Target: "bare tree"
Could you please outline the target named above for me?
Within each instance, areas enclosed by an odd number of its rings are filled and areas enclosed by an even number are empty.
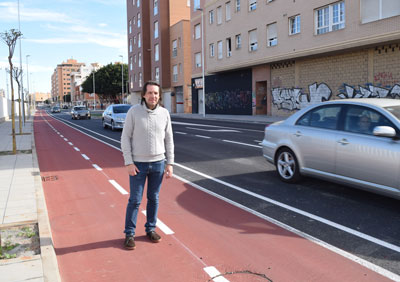
[[[19,134],[22,134],[22,117],[21,98],[21,84],[22,74],[22,70],[17,67],[14,67],[12,70],[12,76],[15,80],[18,86],[18,96],[19,114]]]
[[[8,59],[10,67],[10,70],[13,70],[12,58],[14,53],[15,46],[18,39],[18,38],[22,36],[22,34],[19,30],[12,29],[11,30],[0,33],[0,37],[3,42],[8,46],[9,50],[9,54]],[[15,126],[15,117],[14,92],[12,75],[12,71],[10,71],[11,94],[11,104],[12,126],[12,130],[13,150],[13,154],[16,154],[16,147]]]

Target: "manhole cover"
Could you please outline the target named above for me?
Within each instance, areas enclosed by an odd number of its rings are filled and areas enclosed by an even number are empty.
[[[42,176],[42,181],[45,182],[50,181],[54,181],[58,179],[58,177],[56,176]]]

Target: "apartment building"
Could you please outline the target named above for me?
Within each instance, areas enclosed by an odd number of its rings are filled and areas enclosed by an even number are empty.
[[[84,105],[94,108],[92,107],[100,108],[101,102],[97,94],[96,93],[93,97],[93,93],[88,93],[82,92],[82,86],[81,86],[90,75],[94,71],[96,71],[102,67],[100,64],[96,63],[91,63],[89,66],[83,65],[79,68],[79,70],[70,74],[71,80],[71,103],[74,105]]]
[[[206,113],[233,114],[262,114],[286,116],[310,104],[328,100],[361,97],[395,98],[400,95],[400,1],[396,0],[261,0],[213,0],[204,2],[205,46],[206,72],[205,86],[206,92]],[[199,73],[195,63],[192,78],[192,86],[197,86],[196,79]],[[193,21],[198,16],[192,11],[192,27],[200,21]],[[192,90],[193,100],[196,96]]]
[[[73,59],[68,59],[67,61],[60,64],[56,67],[51,77],[51,83],[52,87],[51,92],[52,101],[58,103],[71,102],[71,78],[70,76],[72,72],[77,72],[84,63],[80,63]]]
[[[140,93],[144,83],[149,80],[154,80],[160,83],[163,92],[162,99],[164,106],[170,111],[175,111],[181,107],[176,107],[176,102],[175,89],[171,87],[173,78],[171,74],[171,27],[182,20],[188,20],[190,16],[188,4],[191,4],[186,0],[153,0],[149,1],[135,0],[127,0],[128,59],[129,67],[129,81],[131,97],[131,103],[135,104],[141,101]]]

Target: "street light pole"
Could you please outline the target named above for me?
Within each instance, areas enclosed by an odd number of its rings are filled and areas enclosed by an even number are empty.
[[[30,94],[29,89],[29,76],[28,61],[28,57],[30,57],[30,55],[26,55],[26,59],[27,73],[27,83],[28,97],[30,97],[29,94]],[[30,102],[32,99],[29,99]],[[29,115],[29,112],[28,113]]]
[[[20,36],[19,41],[20,60],[21,78],[20,92],[21,94],[22,112],[22,118],[20,115],[19,119],[23,118],[24,126],[25,124],[25,104],[24,100],[23,81],[23,77],[22,58],[22,51],[21,42],[22,40]],[[20,9],[19,0],[18,1],[18,24],[19,32],[21,32],[20,23]]]
[[[121,74],[122,81],[121,88],[121,93],[123,101],[123,103],[125,103],[124,100],[124,89],[123,74],[123,55],[119,55],[120,58],[121,56],[121,71],[122,69]]]
[[[197,10],[201,11],[201,32],[202,42],[201,46],[202,62],[202,81],[203,91],[202,95],[203,101],[202,106],[203,110],[202,111],[203,117],[205,117],[205,78],[205,68],[204,64],[205,60],[204,47],[204,12],[202,8],[197,8]]]
[[[95,102],[96,104],[95,98],[95,94],[96,96],[95,91],[95,68],[93,65],[93,92],[94,106],[93,110],[95,110]]]

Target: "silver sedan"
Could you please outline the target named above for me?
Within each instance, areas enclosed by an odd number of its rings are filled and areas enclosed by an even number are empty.
[[[102,118],[102,122],[103,128],[105,128],[110,127],[113,131],[116,129],[121,129],[123,128],[128,110],[130,109],[132,105],[128,104],[113,104],[109,106],[108,106],[104,112],[103,113]]]
[[[394,99],[375,99],[355,99],[330,101],[311,106],[294,114],[284,121],[278,122],[266,127],[262,147],[263,155],[267,160],[275,165],[279,176],[282,181],[293,183],[298,182],[303,175],[315,177],[356,187],[400,199],[400,100]]]

